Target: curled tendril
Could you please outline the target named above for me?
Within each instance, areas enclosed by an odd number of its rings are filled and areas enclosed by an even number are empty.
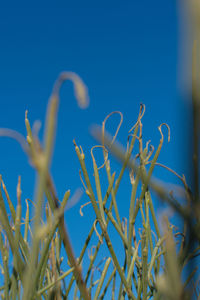
[[[170,172],[172,173],[177,177],[184,183],[184,178],[182,177],[172,169],[168,167],[163,164],[156,162],[155,164],[166,169]]]
[[[102,143],[104,147],[104,140],[105,130],[105,126],[107,121],[111,116],[111,115],[115,114],[119,114],[120,116],[120,121],[118,125],[116,130],[115,135],[114,135],[110,145],[111,146],[114,142],[116,138],[118,133],[123,121],[123,114],[119,111],[115,111],[111,112],[108,116],[107,115],[103,122],[102,125]]]
[[[135,137],[138,141],[139,139],[139,137],[137,135],[133,134],[129,134],[127,140],[127,147],[126,151],[128,151],[129,147],[129,143],[130,137]]]
[[[155,149],[153,145],[150,145],[150,148],[148,153],[147,154],[147,158],[146,156],[145,162],[149,162],[148,161],[152,155],[154,151],[154,149]]]
[[[185,239],[185,237],[186,237],[184,233],[180,232],[178,232],[174,234],[174,237],[176,237],[180,236]]]
[[[87,202],[82,205],[81,206],[79,212],[82,217],[83,217],[83,213],[82,209],[86,206],[87,206],[92,203],[90,202],[92,201],[89,201]]]
[[[73,82],[74,86],[74,92],[80,108],[85,108],[88,106],[89,102],[88,91],[86,86],[79,76],[76,73],[72,72],[62,72],[57,79],[54,85],[53,92],[54,95],[58,96],[60,89],[62,85],[65,81],[70,80]]]
[[[93,224],[95,232],[101,244],[103,244],[103,241],[101,236],[98,232],[96,228],[96,223],[100,221],[97,219],[93,222],[95,223]]]
[[[150,140],[146,142],[146,149],[148,150],[149,145],[151,141],[152,140]]]
[[[141,103],[140,105],[140,109],[138,119],[136,123],[134,125],[128,132],[129,133],[136,127],[143,117],[146,109],[145,105]]]
[[[168,167],[163,164],[156,162],[155,161],[155,165],[159,166],[166,169],[167,170],[173,174],[179,179],[180,179],[187,191],[190,191],[190,189],[186,182],[185,176],[183,175],[181,176],[176,172],[172,169]],[[149,161],[148,164],[153,162],[151,161]]]
[[[104,158],[104,163],[99,167],[97,167],[98,170],[104,167],[106,163],[108,160],[108,151],[105,147],[104,145],[96,145],[92,147],[90,152],[91,152],[92,159],[95,161],[95,159],[93,153],[93,149],[96,148],[103,148],[103,150],[104,150],[106,154]]]
[[[158,128],[160,132],[161,136],[161,140],[163,143],[164,137],[162,131],[162,126],[166,125],[165,126],[167,127],[168,131],[168,143],[170,140],[170,128],[168,124],[166,123],[162,123]]]
[[[149,147],[149,145],[151,141],[150,139],[149,141],[147,141],[145,149],[144,148],[145,154],[144,163],[147,164],[149,159],[153,153],[154,149],[154,148],[151,144]]]

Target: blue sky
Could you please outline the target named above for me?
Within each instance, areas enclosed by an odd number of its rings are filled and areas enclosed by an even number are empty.
[[[180,174],[188,172],[188,165],[184,163],[186,159],[187,149],[185,138],[188,134],[188,111],[181,92],[179,75],[180,55],[179,19],[176,2],[172,0],[148,0],[138,1],[134,0],[118,1],[73,1],[35,1],[1,2],[0,7],[0,127],[6,127],[15,129],[25,135],[24,117],[26,108],[31,123],[39,119],[42,123],[41,132],[42,136],[46,108],[48,99],[51,93],[53,84],[59,73],[64,70],[74,71],[80,75],[88,87],[90,99],[90,105],[87,110],[80,110],[75,102],[71,83],[67,83],[62,87],[60,107],[58,117],[57,138],[52,167],[52,172],[60,199],[68,188],[73,192],[81,185],[78,173],[80,167],[74,149],[72,142],[74,138],[78,144],[82,146],[89,162],[90,159],[89,149],[96,143],[89,134],[89,125],[96,123],[101,124],[106,115],[112,111],[117,110],[121,111],[125,119],[119,134],[119,140],[125,145],[128,131],[136,121],[141,101],[146,105],[146,113],[143,120],[144,124],[144,141],[151,140],[155,146],[159,144],[160,136],[157,127],[164,122],[168,123],[171,129],[171,143],[165,142],[159,161],[174,169]],[[32,198],[34,190],[34,172],[28,163],[26,157],[16,142],[5,138],[0,139],[1,166],[0,170],[14,203],[16,199],[16,187],[18,174],[22,176],[22,196],[24,200],[28,197]],[[80,231],[77,221],[83,230],[87,219],[82,219],[78,214],[78,205],[66,213],[68,227],[77,253],[81,242]],[[178,182],[163,169],[157,169],[156,174],[160,179]],[[118,118],[114,116],[110,124],[110,132],[114,132]],[[82,204],[88,199],[84,195]],[[124,203],[121,207],[123,215]]]

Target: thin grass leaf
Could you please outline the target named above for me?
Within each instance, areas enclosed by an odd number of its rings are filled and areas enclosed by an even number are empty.
[[[99,284],[98,285],[93,299],[96,300],[98,299],[99,295],[105,279],[106,273],[107,275],[108,268],[111,262],[111,258],[109,257],[106,262],[104,268],[102,272],[101,277],[99,281]]]
[[[94,174],[96,186],[97,196],[98,198],[99,208],[101,216],[101,220],[105,225],[105,220],[103,204],[102,196],[101,187],[99,176],[99,174],[96,162],[94,157],[93,153],[92,149],[93,150],[95,146],[91,149],[91,153],[93,164]]]
[[[100,297],[98,298],[101,300],[103,300],[106,294],[106,293],[110,286],[112,280],[115,280],[112,278],[115,278],[116,270],[116,268],[114,268],[110,276],[104,289]]]

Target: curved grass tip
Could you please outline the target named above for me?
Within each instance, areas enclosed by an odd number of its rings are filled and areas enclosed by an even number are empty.
[[[89,103],[89,101],[88,90],[86,86],[80,78],[78,79],[76,79],[74,83],[75,92],[76,98],[77,98],[79,107],[83,109],[88,107]]]
[[[77,100],[79,107],[83,109],[87,108],[89,104],[89,100],[88,91],[87,87],[82,80],[76,73],[72,72],[62,72],[59,76],[55,83],[54,87],[54,91],[57,95],[59,92],[60,88],[64,82],[64,81],[69,80],[70,80],[73,82],[74,86],[74,90],[75,96]]]
[[[25,139],[24,136],[17,131],[7,128],[0,128],[0,137],[6,137],[16,140],[19,144],[25,153],[29,153],[29,149]]]

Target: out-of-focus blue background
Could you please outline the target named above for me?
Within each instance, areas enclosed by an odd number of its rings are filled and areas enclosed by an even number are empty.
[[[67,83],[62,87],[57,132],[57,136],[52,168],[52,172],[59,198],[63,197],[65,191],[70,188],[73,193],[81,184],[78,172],[80,168],[72,143],[73,139],[83,147],[92,175],[89,149],[96,143],[89,134],[89,126],[94,123],[101,124],[108,113],[118,109],[123,113],[124,121],[118,137],[121,143],[126,144],[128,131],[136,121],[141,101],[146,105],[146,112],[143,119],[144,141],[151,140],[154,147],[158,145],[160,137],[157,127],[164,122],[168,123],[171,129],[171,141],[168,145],[166,135],[159,161],[181,174],[187,173],[187,146],[185,138],[188,134],[187,130],[188,116],[180,87],[182,80],[179,75],[181,61],[179,16],[176,2],[172,0],[160,0],[92,1],[62,1],[35,1],[1,2],[0,7],[0,127],[12,128],[25,135],[24,114],[27,109],[31,125],[36,120],[42,120],[41,134],[43,132],[45,115],[48,99],[51,93],[53,84],[59,73],[64,70],[74,71],[80,75],[88,87],[90,99],[90,104],[87,110],[80,110],[75,100],[71,83]],[[33,199],[35,175],[19,145],[12,139],[0,138],[0,170],[14,204],[16,204],[16,187],[18,175],[22,176],[22,200],[25,206],[25,198]],[[92,208],[85,209],[85,217],[79,217],[79,204],[66,212],[66,219],[77,256],[85,238],[84,230],[91,226],[93,218]],[[175,178],[162,168],[156,168],[155,176],[168,182],[178,182]],[[128,199],[122,198],[119,203],[122,218],[128,211]],[[115,115],[108,123],[108,130],[114,134],[119,117]],[[81,205],[88,200],[84,195],[80,201]]]

